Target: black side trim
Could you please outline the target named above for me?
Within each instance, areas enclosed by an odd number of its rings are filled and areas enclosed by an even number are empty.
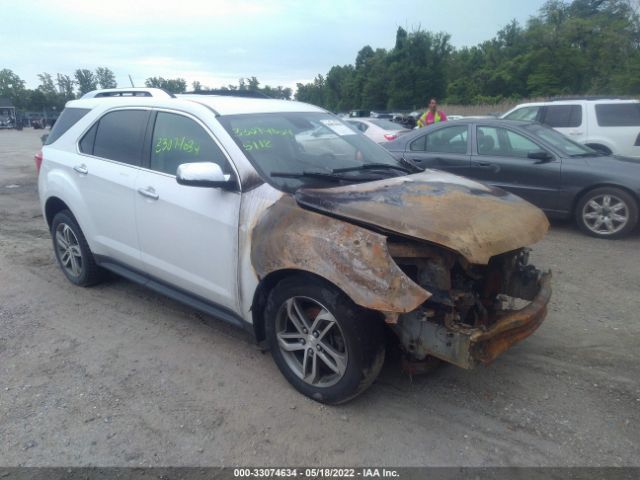
[[[94,255],[95,260],[98,265],[112,272],[129,280],[144,286],[195,309],[231,324],[244,330],[254,335],[253,325],[241,318],[240,316],[226,308],[154,278],[142,272],[135,270],[108,257],[99,255]]]

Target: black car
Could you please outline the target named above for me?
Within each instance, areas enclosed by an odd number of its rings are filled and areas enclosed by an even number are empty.
[[[575,217],[580,228],[593,236],[605,238],[618,238],[630,232],[637,226],[640,195],[640,159],[605,155],[573,141],[552,129],[537,123],[494,119],[464,119],[439,124],[416,130],[383,145],[395,156],[406,160],[421,168],[439,169],[485,182],[516,194],[543,209],[549,217]]]

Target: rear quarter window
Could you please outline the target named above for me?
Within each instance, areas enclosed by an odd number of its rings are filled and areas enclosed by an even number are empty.
[[[545,108],[545,111],[543,123],[554,128],[564,128],[577,127],[582,124],[582,105],[550,105]]]
[[[65,108],[60,115],[53,126],[44,144],[49,145],[53,143],[71,128],[75,124],[88,113],[91,109],[75,108]]]
[[[598,125],[604,127],[640,126],[640,103],[623,103],[621,104],[597,104],[595,108]]]

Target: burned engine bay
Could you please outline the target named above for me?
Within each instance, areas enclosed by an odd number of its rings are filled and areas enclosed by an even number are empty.
[[[433,295],[419,307],[410,313],[400,314],[391,326],[410,361],[420,361],[433,356],[464,368],[472,368],[481,363],[488,364],[509,347],[532,333],[541,324],[546,312],[546,304],[550,295],[549,282],[550,274],[545,274],[528,263],[529,249],[523,248],[492,257],[487,265],[470,264],[461,256],[443,249],[401,239],[389,239],[388,248],[390,255],[408,277]]]

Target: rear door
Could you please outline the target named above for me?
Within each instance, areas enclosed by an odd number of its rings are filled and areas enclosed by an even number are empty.
[[[141,164],[145,132],[150,114],[150,110],[138,109],[123,109],[106,113],[84,134],[79,143],[80,154],[72,167],[84,200],[91,215],[92,231],[91,238],[95,252],[135,268],[140,268],[140,257],[134,209],[135,191],[135,180]]]
[[[529,137],[512,129],[490,125],[477,125],[474,136],[474,145],[471,161],[473,172],[472,177],[511,192],[548,211],[554,211],[558,209],[561,184],[561,160],[553,153]],[[543,161],[527,157],[529,153],[545,151],[553,157],[548,161]]]
[[[238,221],[241,195],[239,191],[227,191],[220,188],[207,188],[179,185],[175,177],[177,168],[181,163],[212,162],[220,165],[224,173],[235,175],[228,158],[205,126],[194,117],[175,112],[159,111],[156,116],[151,134],[146,169],[142,169],[136,180],[135,208],[143,269],[157,279],[209,301],[237,312]]]
[[[606,138],[613,147],[614,153],[621,155],[640,158],[640,103],[636,102],[620,102],[618,103],[599,103],[595,104],[595,112],[597,127],[595,126],[591,129],[593,138]]]
[[[584,113],[582,104],[564,104],[556,105],[552,104],[544,107],[542,112],[542,116],[540,122],[551,127],[575,141],[581,143],[585,143],[587,136],[587,117]]]
[[[408,144],[404,155],[405,159],[422,168],[429,168],[442,170],[468,177],[470,173],[470,143],[469,125],[465,123],[447,126],[434,129],[430,128],[425,128],[425,134],[418,137]]]

